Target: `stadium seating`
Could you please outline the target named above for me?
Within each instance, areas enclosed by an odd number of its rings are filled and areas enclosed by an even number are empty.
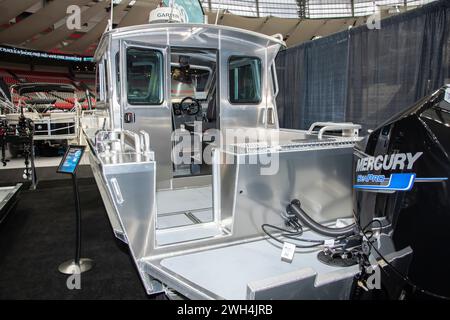
[[[76,92],[78,98],[85,98],[85,92],[80,88],[85,87],[90,88],[92,92],[95,92],[95,79],[78,79],[72,80],[68,74],[51,72],[18,70],[4,69],[0,69],[0,76],[6,84],[8,86],[23,82],[50,83],[67,84],[71,84],[78,88]],[[73,95],[69,93],[60,93],[59,96],[64,99],[58,99],[55,106],[60,109],[73,109]],[[82,104],[83,109],[87,109],[89,104],[85,100]],[[13,101],[16,105],[18,102],[17,97],[13,97]],[[93,107],[95,105],[95,99],[91,99]],[[85,86],[81,86],[82,82]]]
[[[3,69],[0,69],[0,77],[2,77],[5,83],[9,86],[10,86],[19,82],[19,80],[15,78],[7,71]]]

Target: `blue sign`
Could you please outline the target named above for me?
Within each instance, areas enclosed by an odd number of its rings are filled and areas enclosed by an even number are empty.
[[[88,57],[66,54],[62,54],[54,53],[39,51],[25,49],[6,46],[0,46],[0,53],[4,53],[9,54],[34,58],[46,59],[59,60],[73,62],[94,62],[93,57]]]
[[[368,191],[376,191],[381,192],[392,193],[396,191],[407,191],[411,190],[415,182],[438,182],[447,180],[448,178],[444,177],[426,178],[417,178],[415,173],[394,173],[396,174],[391,174],[389,178],[387,178],[383,175],[373,175],[375,174],[359,175],[357,177],[357,183],[364,183],[362,184],[355,184],[354,187],[356,189],[360,189]]]
[[[84,146],[69,146],[69,147],[61,162],[59,166],[58,171],[60,173],[74,174],[84,152]]]

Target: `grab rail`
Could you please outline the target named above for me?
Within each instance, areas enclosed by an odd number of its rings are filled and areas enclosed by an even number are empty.
[[[145,153],[149,153],[151,152],[150,147],[150,137],[149,133],[143,130],[141,130],[140,133],[141,143],[142,147],[142,151]]]
[[[154,154],[151,150],[150,145],[150,134],[143,130],[138,133],[127,130],[123,130],[121,131],[97,131],[95,134],[94,144],[99,153],[105,152],[108,154],[117,152],[124,153],[129,152],[126,147],[134,148],[138,162],[142,159],[142,155],[147,159],[154,160]]]
[[[318,138],[321,139],[324,133],[324,132],[334,130],[357,130],[361,129],[361,127],[360,125],[352,124],[353,125],[348,125],[344,127],[343,126],[335,125],[326,126],[320,129],[318,134]]]
[[[352,123],[350,122],[341,123],[325,122],[314,122],[310,127],[308,131],[309,134],[313,133],[315,127],[319,126],[323,127],[319,130],[318,134],[318,138],[322,140],[323,134],[327,131],[336,130],[340,130],[344,131],[349,130],[357,130],[361,129],[361,125]],[[354,136],[356,134],[350,134],[350,136]]]
[[[133,132],[128,130],[123,130],[122,133],[121,138],[122,142],[122,146],[124,146],[125,138],[127,137],[134,141],[134,148],[137,153],[143,152],[142,151],[141,144],[141,140],[139,134]]]

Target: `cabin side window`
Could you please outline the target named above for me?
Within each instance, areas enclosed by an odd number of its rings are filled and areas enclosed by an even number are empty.
[[[261,102],[261,61],[259,58],[253,57],[232,56],[229,60],[229,99],[231,103],[258,104]]]
[[[153,49],[135,47],[131,47],[127,49],[126,59],[127,61],[127,98],[129,105],[158,105],[162,103],[163,99],[162,85],[163,73],[163,57],[161,52]]]

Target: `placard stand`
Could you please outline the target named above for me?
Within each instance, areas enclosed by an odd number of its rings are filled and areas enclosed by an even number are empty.
[[[75,203],[76,219],[76,233],[75,254],[75,258],[67,261],[59,265],[58,270],[64,274],[79,274],[88,271],[94,267],[94,260],[86,258],[81,258],[81,213],[78,186],[76,172],[79,163],[84,152],[84,146],[79,146],[71,145],[66,152],[58,168],[57,172],[61,173],[70,174],[72,179]]]

